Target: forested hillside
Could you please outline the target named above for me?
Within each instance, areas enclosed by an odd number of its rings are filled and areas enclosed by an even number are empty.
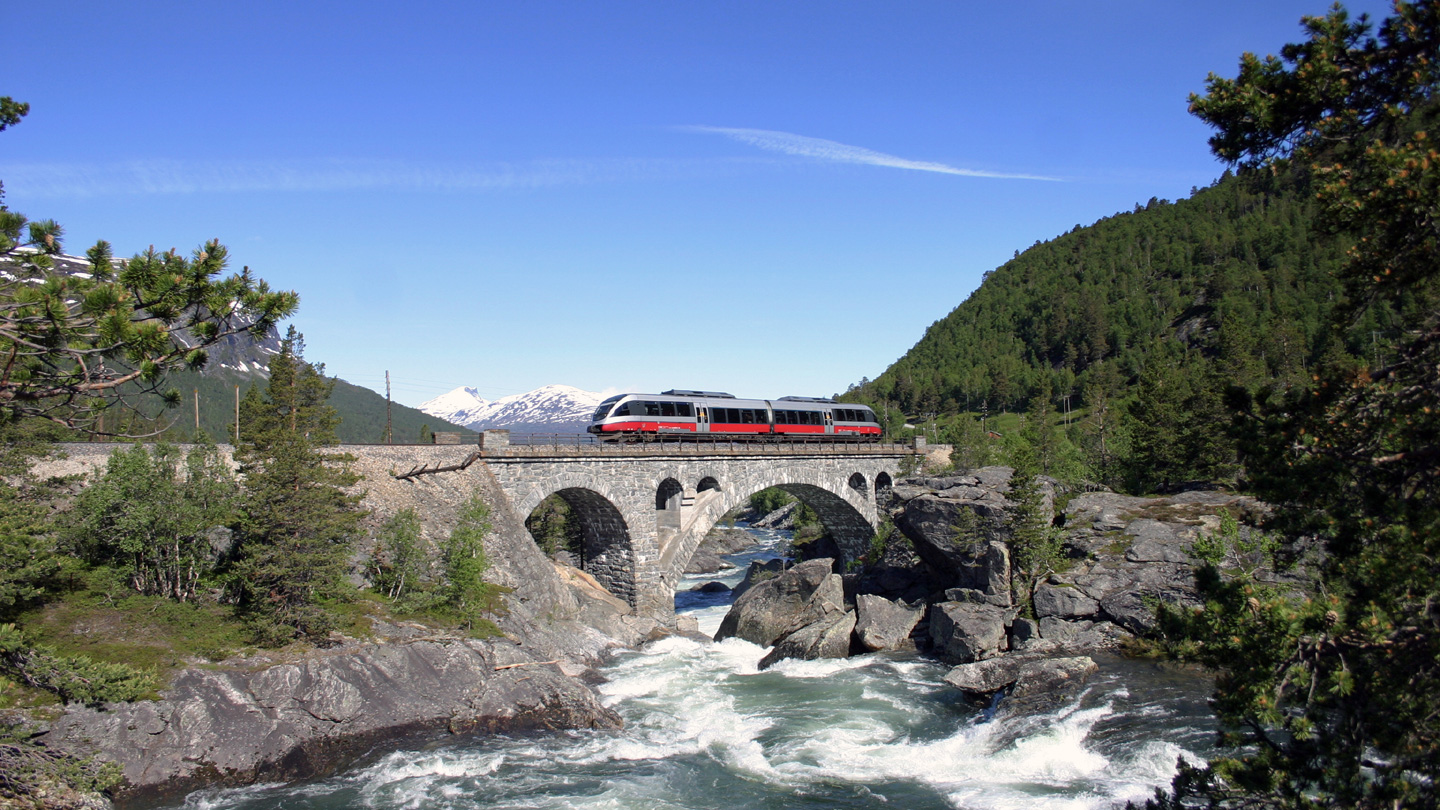
[[[990,274],[967,300],[930,328],[915,346],[874,381],[862,381],[847,397],[913,416],[987,410],[991,413],[1029,409],[1037,395],[1048,394],[1051,408],[1083,407],[1101,397],[1133,392],[1149,360],[1158,353],[1182,363],[1201,362],[1233,384],[1295,381],[1330,345],[1325,316],[1341,291],[1333,275],[1344,256],[1339,241],[1318,235],[1312,193],[1293,180],[1257,175],[1228,175],[1178,203],[1156,200],[1029,248]],[[1394,332],[1383,312],[1370,312],[1345,338],[1348,352],[1364,355]]]

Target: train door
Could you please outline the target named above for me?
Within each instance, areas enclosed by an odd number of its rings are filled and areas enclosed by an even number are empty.
[[[827,434],[831,434],[835,433],[833,422],[833,416],[831,410],[824,410],[824,419],[825,427],[824,432]]]
[[[707,406],[703,405],[697,405],[696,410],[697,432],[708,433],[710,429],[709,410]]]

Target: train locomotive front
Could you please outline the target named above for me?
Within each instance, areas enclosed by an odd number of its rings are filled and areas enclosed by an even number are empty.
[[[821,398],[788,396],[773,400],[740,399],[728,393],[681,390],[676,389],[657,394],[630,393],[613,396],[599,403],[587,431],[607,441],[642,440],[657,437],[685,437],[749,441],[779,441],[813,439],[848,441],[879,441],[883,431],[869,407]]]

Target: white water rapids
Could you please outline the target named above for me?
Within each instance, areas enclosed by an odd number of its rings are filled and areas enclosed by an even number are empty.
[[[872,654],[842,660],[786,661],[762,673],[755,666],[766,650],[738,639],[713,644],[673,637],[618,656],[602,670],[608,680],[597,689],[626,722],[624,730],[463,739],[427,749],[392,752],[338,776],[300,785],[192,793],[184,807],[247,810],[274,808],[476,809],[481,808],[627,808],[703,810],[741,808],[1103,808],[1145,799],[1172,778],[1177,757],[1204,755],[1213,735],[1203,679],[1148,664],[1107,658],[1080,698],[1047,714],[987,720],[941,680],[946,667],[911,655]],[[676,609],[697,615],[704,632],[713,633],[727,609],[728,595],[679,594]],[[773,556],[784,535],[769,531],[761,547],[731,558],[741,566],[726,579],[738,583],[749,558]],[[685,588],[717,577],[690,577]]]

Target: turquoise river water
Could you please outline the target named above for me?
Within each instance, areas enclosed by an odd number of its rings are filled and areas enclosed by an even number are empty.
[[[1198,758],[1208,751],[1214,728],[1205,700],[1209,684],[1192,674],[1116,658],[1099,659],[1102,668],[1078,699],[1046,714],[988,720],[941,681],[946,667],[911,655],[875,654],[842,660],[788,661],[762,673],[755,667],[765,650],[737,639],[713,644],[673,637],[617,656],[602,669],[607,680],[598,690],[627,723],[623,730],[477,738],[380,755],[332,778],[301,784],[194,793],[181,806],[209,810],[372,808],[377,810],[510,808],[730,810],[734,808],[1026,808],[1106,808],[1147,798],[1173,776],[1177,757]],[[696,615],[704,632],[713,633],[727,609],[728,596],[678,593],[676,609]],[[735,585],[749,559],[773,557],[786,539],[784,533],[757,531],[763,542],[752,551],[730,557],[740,566],[727,577],[695,576],[684,587],[718,578]]]

